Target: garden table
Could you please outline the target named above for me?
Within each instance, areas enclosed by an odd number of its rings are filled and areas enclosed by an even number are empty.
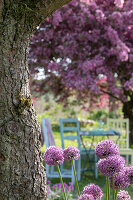
[[[113,129],[103,130],[105,129],[96,129],[94,130],[89,130],[91,131],[84,130],[80,130],[80,135],[81,143],[83,147],[85,150],[87,158],[85,162],[84,163],[84,170],[82,171],[83,173],[88,170],[89,170],[93,171],[92,170],[91,168],[89,169],[86,167],[88,162],[92,162],[90,158],[91,155],[94,154],[94,162],[93,160],[95,168],[97,168],[96,164],[97,162],[97,158],[95,154],[95,150],[94,152],[95,146],[96,146],[98,141],[97,139],[98,137],[98,140],[100,135],[100,140],[99,140],[100,142],[103,138],[103,136],[107,137],[108,139],[113,136],[114,136],[118,137],[116,139],[116,143],[117,143],[121,135],[122,134],[118,131]],[[95,177],[98,177],[97,170],[96,171]]]
[[[84,148],[86,149],[85,141],[84,138],[88,138],[91,139],[90,145],[90,149],[94,146],[93,143],[97,141],[97,138],[94,138],[100,136],[101,139],[99,140],[102,140],[102,136],[105,136],[109,139],[110,136],[115,136],[117,137],[116,142],[117,143],[120,138],[121,134],[119,131],[112,129],[105,130],[103,129],[94,129],[96,130],[92,130],[88,131],[87,130],[83,131],[85,130],[80,130],[80,134],[81,142]]]

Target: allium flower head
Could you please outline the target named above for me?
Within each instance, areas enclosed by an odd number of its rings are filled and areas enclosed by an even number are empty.
[[[78,160],[79,156],[80,156],[79,151],[80,150],[73,146],[69,146],[65,149],[64,149],[63,153],[64,157],[64,159],[68,161],[73,160]]]
[[[131,198],[127,191],[122,190],[121,189],[119,193],[118,191],[117,198],[119,200],[131,200]]]
[[[130,184],[133,184],[133,166],[130,166],[125,168],[127,176],[128,176]]]
[[[126,170],[123,170],[121,171],[117,174],[114,176],[114,188],[117,189],[122,189],[127,188],[130,184],[128,177],[125,171]],[[110,185],[112,188],[112,176],[109,177]]]
[[[102,174],[106,176],[110,176],[114,175],[122,170],[125,166],[125,159],[119,155],[114,155],[116,156],[110,156],[106,158],[102,159],[99,160],[97,164],[98,169]]]
[[[103,195],[103,193],[101,189],[98,185],[93,184],[89,184],[89,185],[84,187],[83,192],[83,194],[89,194],[93,196],[94,198],[94,200],[101,200],[101,199]]]
[[[64,159],[63,153],[63,149],[57,146],[49,146],[51,147],[47,148],[44,154],[44,160],[46,164],[51,165],[58,165],[63,163]]]
[[[108,140],[104,140],[100,142],[99,142],[95,149],[95,154],[100,158],[105,158],[111,155],[118,155],[119,153],[119,149],[118,145],[113,142],[114,141]]]
[[[94,195],[85,194],[81,194],[83,195],[79,195],[81,196],[77,199],[80,200],[95,200],[93,196]]]

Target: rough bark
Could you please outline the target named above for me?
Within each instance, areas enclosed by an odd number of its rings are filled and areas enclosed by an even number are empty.
[[[17,35],[16,30],[15,21],[8,19],[4,21],[5,24],[1,34],[1,51],[0,55],[2,59],[0,63],[0,79],[1,83],[0,92],[0,145],[1,149],[0,158],[0,172],[1,176],[0,181],[0,199],[44,199],[45,189],[45,176],[41,158],[39,136],[40,138],[40,128],[38,124],[32,104],[32,101],[29,92],[28,79],[29,75],[27,62],[27,58],[29,35],[27,34],[23,34],[20,36]]]
[[[14,200],[18,199],[29,200],[46,200],[46,186],[45,169],[42,164],[42,158],[40,148],[40,129],[33,106],[29,90],[29,74],[27,60],[28,49],[30,34],[31,36],[33,30],[38,24],[43,19],[50,15],[54,11],[68,1],[68,0],[29,0],[25,0],[21,1],[17,0],[2,0],[0,3],[0,200]]]

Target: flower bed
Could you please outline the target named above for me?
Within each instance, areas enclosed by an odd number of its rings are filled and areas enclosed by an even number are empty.
[[[123,157],[119,155],[119,149],[117,145],[113,142],[110,140],[104,140],[106,141],[99,142],[95,149],[95,153],[99,158],[99,160],[97,164],[98,169],[102,175],[103,174],[106,178],[106,200],[131,200],[131,198],[127,191],[123,190],[126,188],[130,185],[133,184],[133,166],[126,166],[125,161]],[[77,160],[79,157],[79,150],[73,146],[69,146],[68,148],[63,150],[59,147],[55,146],[51,146],[45,151],[44,155],[44,159],[46,163],[46,164],[53,165],[57,165],[61,181],[61,184],[55,184],[54,187],[59,189],[60,186],[60,190],[63,194],[62,199],[67,200],[72,199],[71,192],[73,191],[68,190],[69,186],[65,183],[64,184],[61,176],[60,169],[59,165],[63,163],[63,162],[65,158],[68,162],[72,160],[72,164],[74,172],[78,196],[78,200],[102,200],[103,194],[102,190],[99,186],[92,183],[85,186],[80,196],[80,192],[76,176],[75,169],[73,164],[73,160]],[[113,199],[110,198],[111,192],[113,195]]]

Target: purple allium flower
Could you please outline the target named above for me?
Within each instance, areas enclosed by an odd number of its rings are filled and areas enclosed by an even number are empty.
[[[102,174],[106,176],[110,176],[114,175],[120,171],[125,167],[125,160],[122,156],[118,155],[114,155],[116,156],[110,156],[106,158],[102,159],[99,160],[97,164],[98,169]]]
[[[71,191],[75,190],[74,189],[73,183],[71,182],[69,182],[69,186]]]
[[[54,184],[51,188],[51,189],[61,191],[63,192],[62,185],[61,183],[58,183]],[[71,187],[69,186],[65,183],[63,183],[65,192],[70,191],[71,191]]]
[[[83,190],[83,194],[89,194],[93,196],[94,198],[94,200],[101,200],[101,199],[103,195],[103,193],[101,189],[98,185],[92,184],[88,184],[90,185],[85,186]]]
[[[114,188],[117,189],[122,189],[127,188],[130,184],[128,177],[125,171],[126,170],[123,170],[121,171],[117,174],[114,176]],[[112,176],[109,177],[110,185],[112,188]]]
[[[65,189],[66,188],[68,190],[69,190],[69,186],[65,183],[63,183]]]
[[[127,175],[129,179],[130,184],[133,184],[133,166],[129,165],[131,166],[125,168]]]
[[[50,188],[54,189],[58,187],[58,183],[55,184]]]
[[[48,179],[47,184],[51,184],[51,181],[49,180]]]
[[[95,149],[95,154],[100,158],[105,158],[111,155],[118,155],[119,153],[119,149],[118,145],[113,142],[114,141],[108,140],[104,140],[100,142],[99,142]]]
[[[73,160],[78,160],[79,156],[80,156],[79,151],[79,149],[73,146],[68,146],[65,150],[64,148],[63,155],[64,155],[64,159],[68,161]]]
[[[119,193],[118,191],[117,198],[119,200],[131,200],[131,198],[127,191],[122,190],[121,189]]]
[[[81,194],[83,195],[79,195],[81,196],[77,199],[80,200],[95,200],[93,196],[94,195],[85,194]]]
[[[44,154],[44,160],[46,164],[51,165],[58,165],[63,163],[64,159],[63,153],[63,149],[59,147],[55,146],[49,146],[51,147],[47,148]]]
[[[62,188],[62,184],[60,183],[58,183],[58,187],[59,189]]]

